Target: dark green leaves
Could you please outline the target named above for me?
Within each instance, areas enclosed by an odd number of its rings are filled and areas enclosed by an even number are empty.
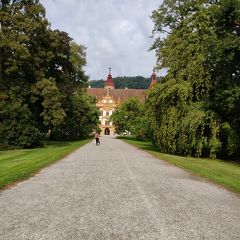
[[[67,33],[57,30],[51,30],[50,25],[45,17],[45,10],[38,0],[18,0],[14,1],[1,1],[0,10],[0,22],[1,26],[0,31],[0,148],[17,147],[34,147],[40,144],[41,136],[75,138],[81,138],[87,135],[96,127],[98,119],[98,113],[93,101],[87,96],[83,94],[80,97],[75,93],[80,91],[87,81],[87,76],[84,74],[83,67],[86,63],[85,52],[85,47],[74,43]],[[70,131],[71,126],[76,130]]]

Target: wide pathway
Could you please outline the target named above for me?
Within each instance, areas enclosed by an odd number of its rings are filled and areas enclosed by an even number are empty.
[[[96,147],[94,142],[89,143],[61,161],[43,170],[34,177],[0,193],[0,240],[85,240],[92,239],[99,240],[156,239],[171,240],[176,239],[181,240],[200,239],[215,240],[219,239],[240,240],[240,197],[214,184],[207,182],[171,165],[157,159],[145,152],[137,149],[119,140],[109,137],[101,137],[101,147]]]

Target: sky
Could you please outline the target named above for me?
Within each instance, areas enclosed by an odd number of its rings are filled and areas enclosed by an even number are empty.
[[[108,68],[111,67],[113,77],[122,76],[139,76],[150,77],[154,66],[156,63],[155,51],[148,51],[154,40],[151,36],[153,28],[153,23],[150,17],[153,10],[158,8],[162,0],[40,0],[46,10],[46,15],[53,29],[58,29],[67,32],[77,43],[87,47],[86,51],[87,57],[87,65],[84,69],[91,80],[96,79],[106,79],[108,72]]]

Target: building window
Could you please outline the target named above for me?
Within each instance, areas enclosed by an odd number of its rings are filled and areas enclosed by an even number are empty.
[[[106,115],[107,116],[109,116],[109,112],[107,110]]]
[[[109,125],[109,121],[105,121],[105,125]]]

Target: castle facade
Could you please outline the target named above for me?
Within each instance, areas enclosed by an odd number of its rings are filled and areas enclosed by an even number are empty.
[[[87,88],[87,92],[88,94],[96,97],[97,101],[97,107],[99,108],[100,112],[99,121],[100,119],[100,127],[102,131],[102,134],[106,135],[110,135],[115,133],[115,129],[113,124],[110,118],[115,109],[126,101],[131,97],[137,97],[140,102],[144,102],[146,98],[146,89],[115,89],[115,88],[111,73],[111,69],[109,69],[109,73],[105,82],[105,84],[104,88]],[[151,87],[155,84],[157,83],[155,71],[154,69],[152,76],[152,80],[150,86]]]

